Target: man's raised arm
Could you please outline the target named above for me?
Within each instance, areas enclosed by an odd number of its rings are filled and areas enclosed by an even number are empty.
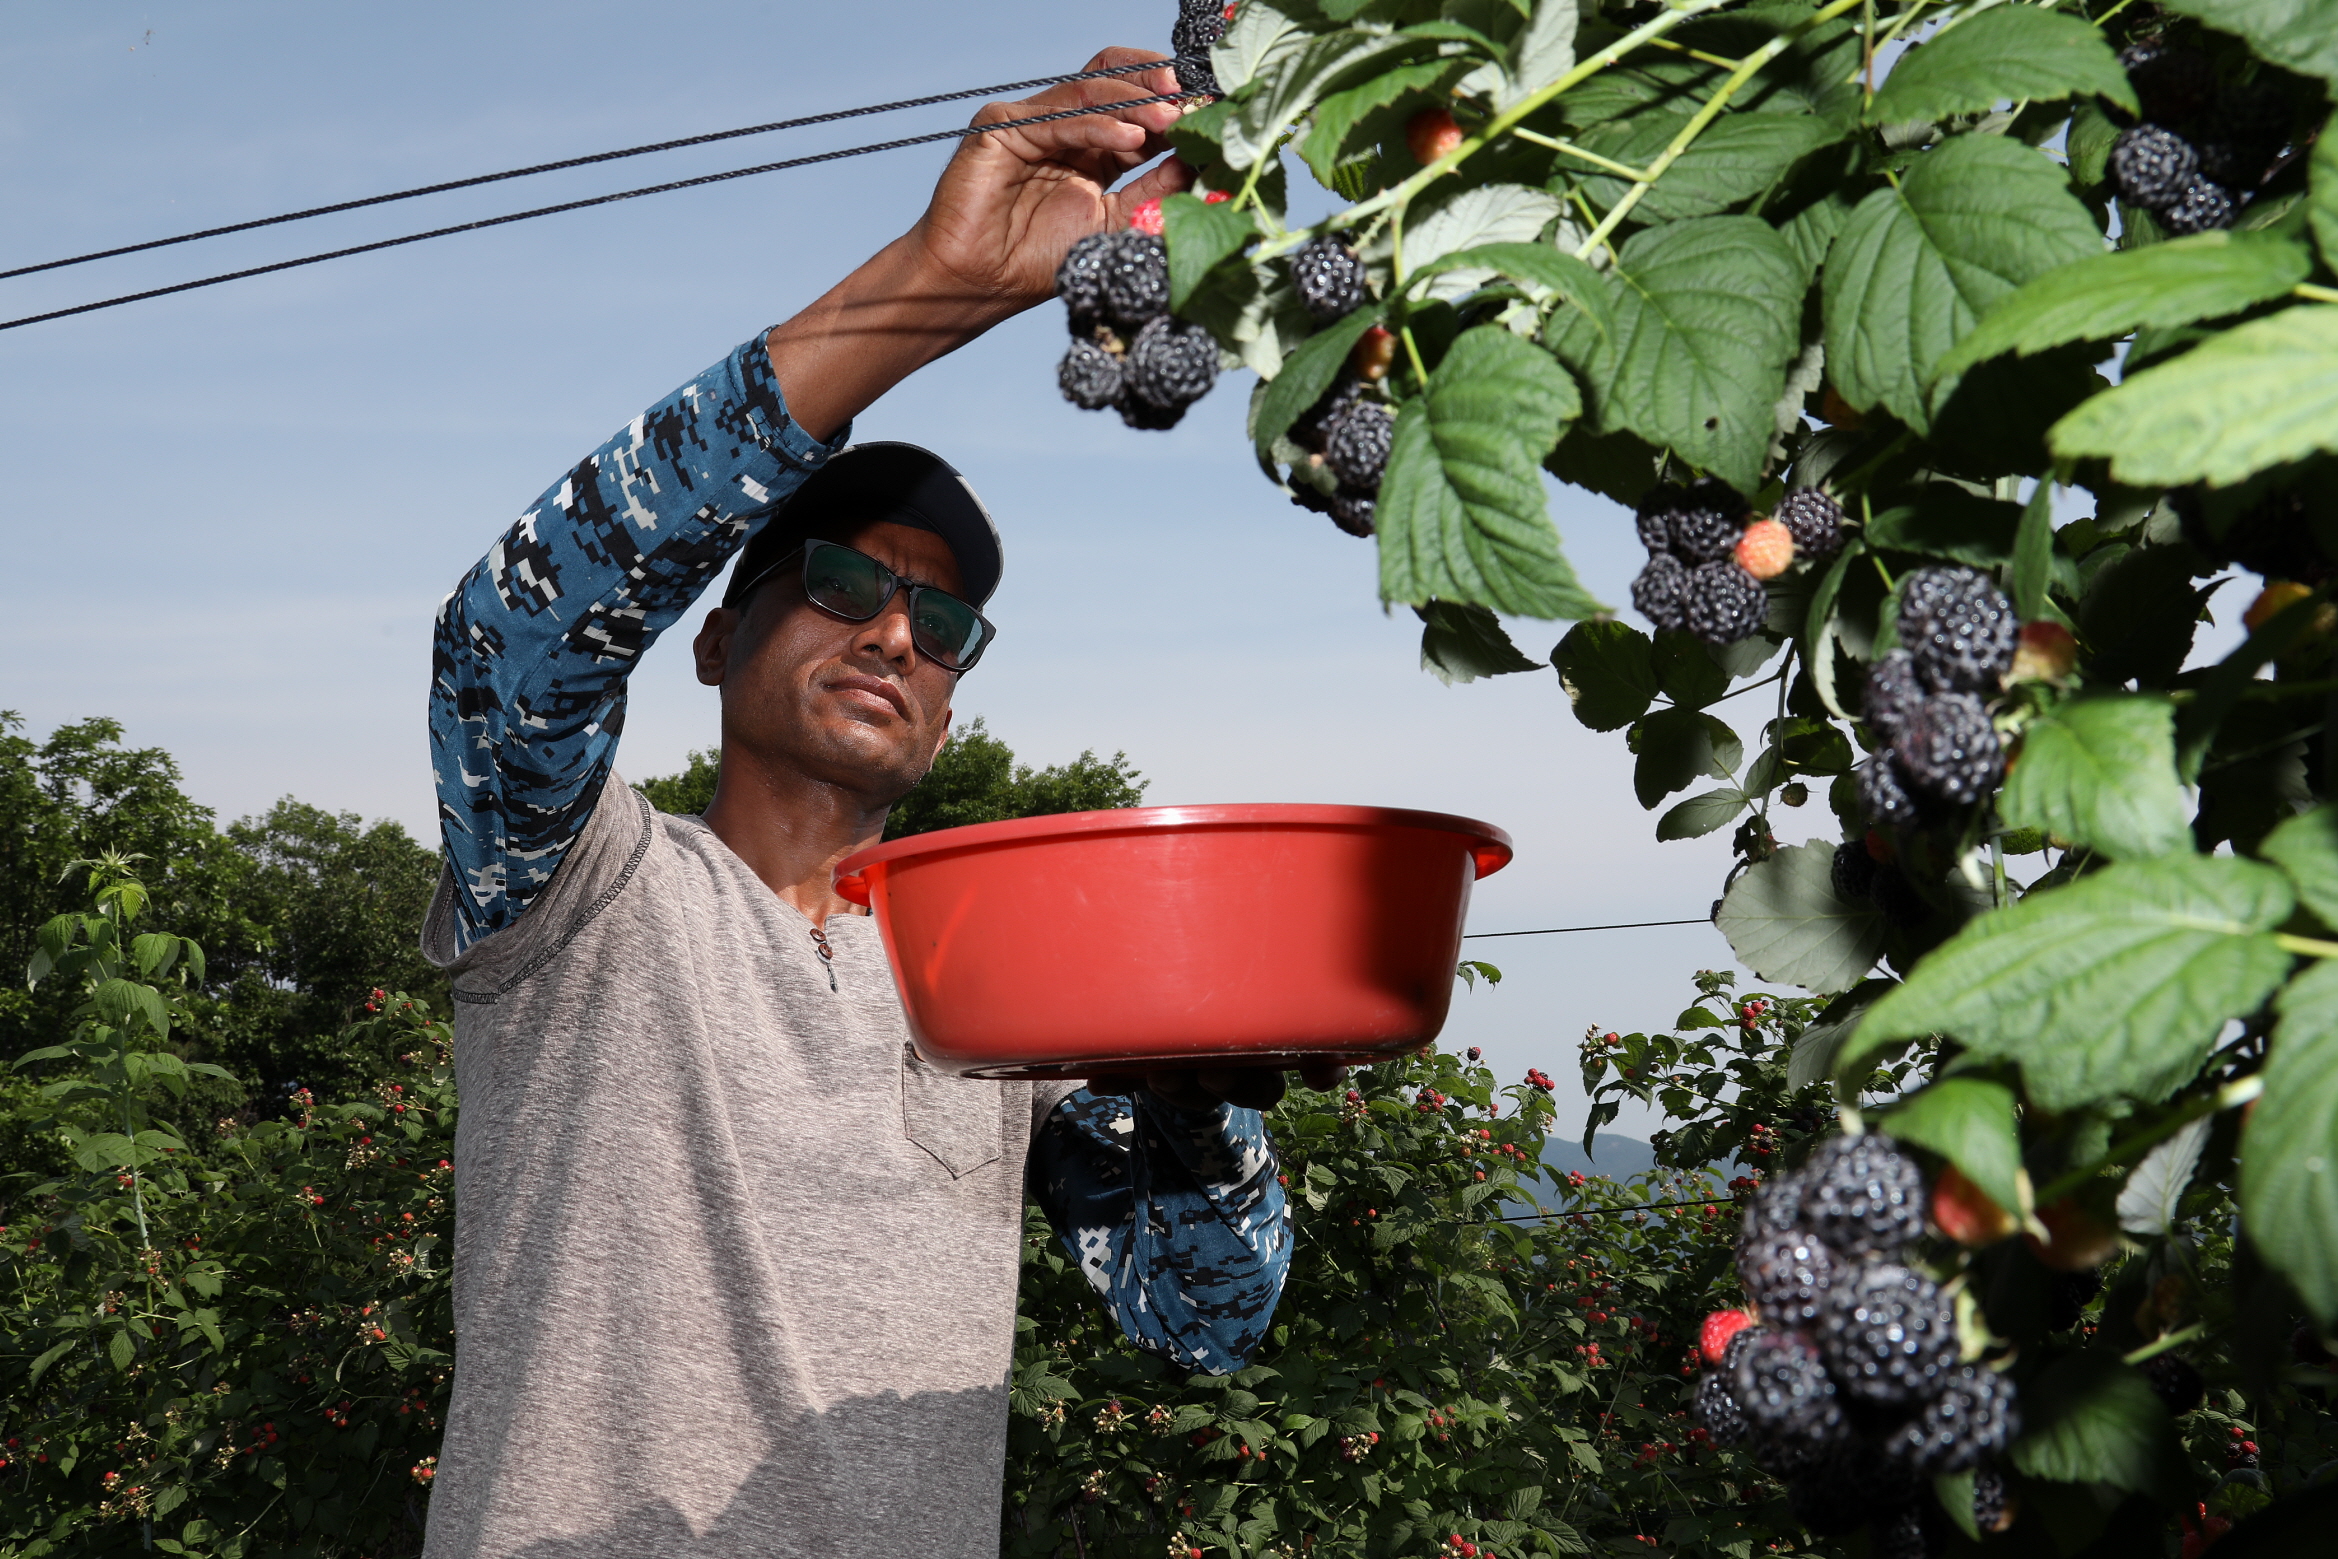
[[[851,418],[911,372],[1052,294],[1054,269],[1076,239],[1124,221],[1127,207],[1189,184],[1191,173],[1171,160],[1115,196],[1110,184],[1162,150],[1174,105],[1156,105],[972,138],[955,152],[920,222],[806,310],[747,343],[648,410],[577,465],[531,506],[441,604],[434,639],[430,724],[443,847],[456,884],[457,940],[464,947],[514,922],[551,878],[591,815],[609,775],[624,715],[626,680],[642,652],[683,614],[765,515],[845,442]],[[1176,90],[1166,71],[1059,86],[1027,103],[988,105],[976,124]],[[1098,56],[1089,69],[1150,59],[1149,52],[1116,48]]]

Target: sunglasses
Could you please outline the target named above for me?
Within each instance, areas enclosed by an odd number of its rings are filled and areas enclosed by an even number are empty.
[[[901,589],[908,591],[908,616],[914,645],[923,655],[958,675],[973,668],[995,635],[995,626],[968,603],[936,587],[907,581],[877,559],[838,543],[813,540],[803,548],[803,584],[807,599],[822,611],[849,622],[866,622],[881,614]],[[769,572],[785,566],[784,560]]]

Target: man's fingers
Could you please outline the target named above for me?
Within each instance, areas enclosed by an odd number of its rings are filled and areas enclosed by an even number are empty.
[[[1314,1061],[1302,1064],[1299,1070],[1301,1079],[1307,1087],[1320,1091],[1327,1091],[1337,1087],[1348,1076],[1348,1069],[1345,1065],[1328,1061]]]
[[[1116,211],[1125,221],[1125,214],[1149,199],[1161,198],[1193,188],[1197,178],[1195,171],[1179,159],[1171,156],[1112,196]]]
[[[1218,1098],[1241,1107],[1262,1110],[1270,1109],[1284,1096],[1287,1081],[1281,1069],[1259,1068],[1227,1068],[1196,1073],[1196,1079],[1202,1087]]]

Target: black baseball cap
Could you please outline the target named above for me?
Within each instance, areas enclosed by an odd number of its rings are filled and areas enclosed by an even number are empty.
[[[810,537],[830,539],[857,524],[878,519],[925,529],[941,537],[954,553],[966,598],[978,608],[994,593],[1003,573],[1003,550],[997,528],[983,503],[960,472],[932,452],[904,442],[872,442],[850,446],[833,456],[762,521],[733,571],[722,604],[734,608]]]

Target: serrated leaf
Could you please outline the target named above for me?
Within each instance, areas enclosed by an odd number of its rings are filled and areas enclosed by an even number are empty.
[[[2132,486],[2160,488],[2196,482],[2230,486],[2261,470],[2321,452],[2338,452],[2338,304],[2298,305],[2216,335],[2176,359],[2142,370],[2109,392],[2092,397],[2054,426],[2048,439],[2058,458],[2108,457],[2116,480]]]
[[[1624,244],[1608,281],[1613,330],[1604,338],[1579,314],[1554,318],[1553,345],[1587,384],[1600,430],[1629,429],[1748,492],[1757,489],[1786,367],[1798,350],[1803,284],[1801,268],[1774,229],[1754,218],[1722,215],[1645,230]]]
[[[1669,222],[1720,213],[1773,187],[1801,158],[1845,138],[1845,129],[1824,119],[1805,115],[1746,113],[1726,116],[1706,127],[1645,194],[1632,215],[1647,222]],[[1586,150],[1644,171],[1687,124],[1690,115],[1645,114],[1598,129],[1582,139]],[[1593,204],[1605,208],[1617,202],[1631,185],[1614,176],[1574,169]]]
[[[1832,878],[1833,847],[1820,841],[1786,848],[1742,874],[1723,899],[1717,925],[1740,960],[1762,980],[1798,985],[1823,995],[1848,990],[1870,970],[1882,948],[1884,921],[1871,904],[1846,902],[1835,895]],[[1861,1025],[1861,1035],[1872,1020],[1872,1013]]]
[[[2315,144],[2309,167],[2310,187],[2309,221],[2325,265],[2338,271],[2338,132],[2338,113],[2334,113],[2332,121],[2325,125]]]
[[[1481,606],[1434,601],[1419,610],[1424,623],[1421,657],[1423,667],[1448,685],[1494,676],[1541,669],[1543,664],[1520,653],[1494,614]]]
[[[2068,190],[2065,172],[2042,154],[2019,142],[1986,135],[1962,135],[1916,159],[1897,187],[1875,190],[1854,209],[1827,260],[1823,278],[1827,360],[1831,382],[1844,399],[1863,412],[1880,404],[1919,433],[1930,429],[1929,385],[1943,399],[1954,385],[1937,374],[1943,357],[2001,298],[2059,266],[2102,253],[2103,242],[2091,216]]]
[[[1876,93],[1866,116],[1874,123],[1905,123],[1987,111],[2002,101],[2051,101],[2084,94],[2105,97],[2134,113],[2140,110],[2132,86],[2104,36],[2085,19],[2026,6],[1998,6],[1951,27],[1904,53]]]
[[[1222,134],[1228,166],[1244,170],[1276,146],[1284,134],[1332,90],[1383,61],[1422,50],[1425,45],[1411,38],[1342,31],[1314,36],[1295,46],[1276,46],[1261,65],[1257,88],[1244,98]]]
[[[1301,155],[1320,182],[1331,185],[1334,169],[1343,157],[1350,134],[1366,116],[1397,102],[1410,93],[1434,94],[1444,79],[1460,68],[1455,61],[1440,59],[1397,67],[1356,86],[1327,95],[1316,108],[1311,129],[1301,146]]]
[[[1511,42],[1503,74],[1505,79],[1495,98],[1496,110],[1507,110],[1565,75],[1575,65],[1575,42],[1579,14],[1578,7],[1563,0],[1545,0],[1533,6],[1525,25]]]
[[[1215,267],[1242,248],[1257,232],[1255,221],[1248,210],[1237,211],[1231,202],[1209,203],[1190,193],[1167,196],[1162,206],[1173,309],[1182,310],[1194,292]]]
[[[2269,933],[2289,915],[2294,899],[2278,871],[2249,861],[2186,855],[2124,863],[1979,917],[1917,965],[1907,981],[1870,1012],[1851,1048],[1861,1050],[1936,1033],[1954,1035],[1977,1057],[2020,1061],[2030,1100],[2048,1110],[2069,1110],[2124,1095],[2157,1102],[2193,1078],[2226,1021],[2253,1011],[2281,983],[2291,960]]]
[[[2257,853],[2283,870],[2295,888],[2299,898],[2326,926],[2338,927],[2338,812],[2326,804],[2287,820],[2269,833]]]
[[[2020,1393],[2026,1430],[2010,1451],[2015,1467],[2035,1478],[2068,1483],[2103,1483],[2135,1493],[2151,1489],[2162,1468],[2173,1433],[2165,1409],[2142,1374],[2108,1354],[2090,1351],[2070,1355],[2055,1363]]]
[[[1333,383],[1357,342],[1378,321],[1377,309],[1367,307],[1321,329],[1289,354],[1259,400],[1252,430],[1260,461],[1269,461],[1273,446]]]
[[[1415,281],[1455,270],[1471,270],[1484,274],[1496,273],[1554,292],[1588,315],[1593,325],[1603,333],[1613,329],[1605,285],[1597,272],[1570,253],[1545,243],[1504,242],[1473,246],[1447,254],[1410,272]]]
[[[2095,255],[2044,273],[2004,298],[1937,364],[1936,374],[1953,374],[2009,351],[2025,357],[2070,342],[2115,339],[2142,327],[2170,327],[2231,314],[2286,292],[2310,272],[2311,260],[2300,246],[2288,240],[2215,231],[2136,249]]]
[[[2018,1182],[2022,1162],[2013,1091],[1999,1083],[1967,1076],[1941,1078],[1909,1098],[1885,1117],[1882,1129],[1901,1140],[1929,1149],[1954,1163],[1974,1185],[2005,1209],[2018,1212],[2022,1205]]]
[[[2338,1323],[2338,964],[2323,962],[2310,969],[2281,994],[2271,1052],[2264,1073],[2264,1092],[2252,1109],[2242,1141],[2240,1200],[2245,1225],[2263,1257],[2285,1275],[2312,1312],[2326,1325]]]
[[[1635,725],[1630,738],[1637,757],[1633,784],[1642,808],[1652,810],[1668,795],[1685,788],[1701,776],[1729,780],[1742,758],[1742,742],[1727,724],[1698,710],[1678,707],[1658,710]]]
[[[1896,505],[1873,517],[1866,528],[1866,544],[1873,549],[1906,551],[1991,569],[2011,557],[2022,510],[2010,502],[1983,497],[1947,482],[1930,482],[1919,489],[1915,503]]]
[[[150,1155],[141,1152],[129,1136],[116,1132],[101,1132],[75,1137],[70,1143],[70,1152],[78,1167],[93,1173],[107,1170],[136,1167]]]
[[[2259,58],[2338,84],[2338,0],[2166,0],[2167,9],[2195,16],[2210,27],[2246,40]]]
[[[2033,828],[2090,847],[2113,859],[2139,859],[2192,848],[2187,801],[2175,767],[2174,707],[2162,697],[2136,695],[2083,698],[2035,719],[2027,726],[2000,799],[2000,815],[2010,828]]]
[[[1932,1481],[1936,1500],[1948,1517],[1969,1540],[1977,1544],[1982,1537],[1974,1507],[1975,1474],[1971,1471],[1938,1475]]]
[[[1552,662],[1578,722],[1595,732],[1621,729],[1644,715],[1659,689],[1650,640],[1635,628],[1611,619],[1578,623],[1552,651]]]
[[[108,1345],[109,1357],[117,1371],[126,1371],[135,1358],[135,1346],[126,1330],[116,1330]]]
[[[1238,94],[1279,52],[1293,52],[1307,40],[1298,23],[1262,0],[1246,0],[1217,44],[1211,50],[1211,70],[1226,96]]]
[[[1897,982],[1886,979],[1864,979],[1829,1002],[1795,1042],[1788,1059],[1787,1084],[1795,1092],[1833,1077],[1835,1060],[1869,1007]]]
[[[1751,799],[1745,791],[1732,785],[1708,791],[1677,804],[1659,819],[1655,837],[1661,842],[1700,837],[1725,826],[1747,807]]]
[[[2040,480],[2021,516],[2014,544],[2011,592],[2018,620],[2025,622],[2036,621],[2047,614],[2054,569],[2054,528],[2052,508],[2055,483]]]
[[[1498,326],[1480,326],[1458,336],[1432,375],[1424,395],[1402,407],[1397,419],[1376,515],[1383,599],[1421,606],[1432,598],[1485,605],[1508,614],[1545,618],[1583,618],[1604,610],[1577,581],[1547,514],[1539,463],[1580,407],[1574,383],[1548,354]]]
[[[1405,230],[1403,251],[1408,268],[1430,266],[1446,256],[1492,244],[1530,244],[1563,208],[1558,198],[1543,190],[1515,184],[1494,184],[1463,191]],[[1480,285],[1486,272],[1448,268],[1424,289],[1426,297],[1447,300],[1460,297]]]
[[[1661,631],[1652,642],[1652,661],[1662,693],[1675,704],[1688,709],[1701,708],[1716,701],[1726,693],[1732,677],[1713,659],[1709,645],[1682,630]]]
[[[2213,1121],[2205,1117],[2191,1122],[2154,1147],[2132,1171],[2117,1200],[2116,1213],[2121,1228],[2129,1234],[2150,1238],[2167,1234],[2177,1221],[2181,1200],[2195,1173]]]

